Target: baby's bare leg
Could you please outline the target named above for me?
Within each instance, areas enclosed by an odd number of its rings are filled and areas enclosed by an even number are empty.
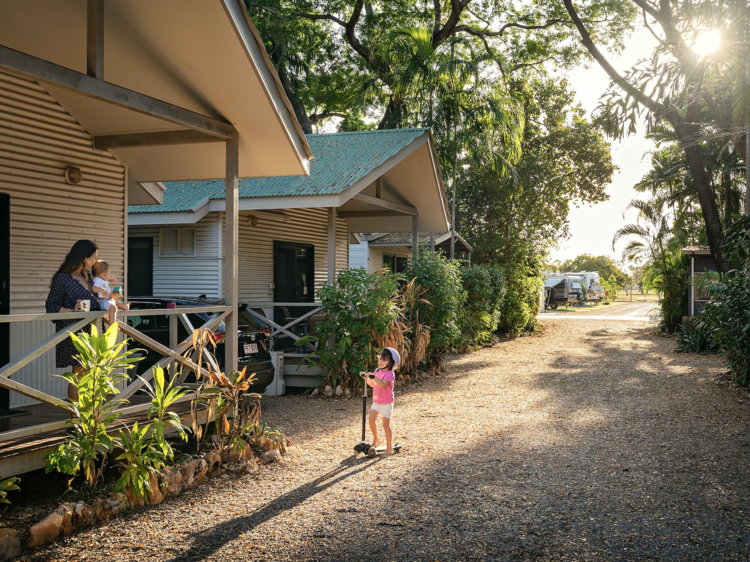
[[[116,317],[117,309],[116,305],[110,305],[108,309],[108,313],[107,320],[110,325],[116,322]]]
[[[123,310],[130,310],[130,305],[128,304],[122,303],[118,301],[116,301],[116,305],[118,309]]]

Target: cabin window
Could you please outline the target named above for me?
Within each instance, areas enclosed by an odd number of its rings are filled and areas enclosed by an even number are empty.
[[[160,256],[189,257],[195,256],[195,229],[162,229],[160,232]]]
[[[406,269],[408,261],[407,257],[400,257],[392,255],[384,254],[383,257],[383,267],[388,267],[392,273],[402,273]]]

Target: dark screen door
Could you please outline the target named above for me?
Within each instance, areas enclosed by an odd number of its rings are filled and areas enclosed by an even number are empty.
[[[274,241],[274,302],[286,303],[313,302],[315,285],[314,246],[311,245]],[[289,318],[296,318],[310,311],[309,307],[277,306],[274,310],[274,321],[282,325],[287,324]],[[290,344],[289,338],[281,338],[277,341],[276,349],[283,349],[285,345]],[[295,328],[297,334],[302,335],[297,328],[303,328],[299,326]]]
[[[153,238],[149,237],[136,237],[132,238],[128,238],[128,261],[127,292],[129,298],[153,296]]]
[[[10,206],[9,195],[0,193],[0,315],[6,315],[10,313],[9,307],[10,299]],[[10,343],[9,338],[10,324],[3,322],[0,326],[0,366],[6,365],[10,360]],[[8,389],[0,389],[0,408],[10,408],[10,398]]]

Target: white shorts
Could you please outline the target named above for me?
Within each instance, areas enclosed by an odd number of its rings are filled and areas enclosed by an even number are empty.
[[[373,402],[371,409],[377,412],[384,418],[390,419],[392,415],[393,409],[393,403],[387,404],[379,404]]]
[[[112,306],[116,306],[116,301],[113,299],[98,299],[101,311],[108,311],[108,309]]]

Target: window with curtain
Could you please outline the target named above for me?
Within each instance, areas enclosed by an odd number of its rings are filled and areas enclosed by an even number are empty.
[[[195,229],[162,229],[160,232],[160,256],[187,257],[195,256]]]

